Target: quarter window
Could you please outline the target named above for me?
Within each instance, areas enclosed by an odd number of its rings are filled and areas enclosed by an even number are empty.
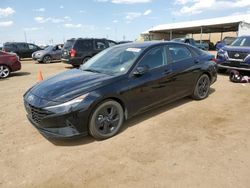
[[[156,68],[161,66],[165,64],[164,51],[162,47],[159,47],[155,48],[151,50],[145,55],[141,61],[140,60],[139,66],[146,66],[150,69]]]
[[[187,59],[192,58],[192,54],[191,53],[186,47],[182,46],[172,46],[174,47],[169,47],[170,56],[171,56],[173,62],[175,62]]]

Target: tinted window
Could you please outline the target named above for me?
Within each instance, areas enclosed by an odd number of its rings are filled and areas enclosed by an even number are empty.
[[[169,47],[170,56],[171,56],[173,62],[174,62],[187,59],[190,58],[192,58],[192,54],[191,53],[186,47],[182,46],[171,46],[173,47]]]
[[[140,60],[139,66],[146,66],[150,69],[152,69],[158,67],[159,67],[165,64],[164,57],[164,51],[162,47],[158,47],[153,49],[152,49],[145,55],[141,61]]]
[[[88,51],[93,49],[92,45],[93,46],[92,40],[77,40],[75,46],[73,47],[77,49],[75,50]]]
[[[17,45],[20,50],[27,50],[28,48],[27,44],[23,43],[20,43]]]
[[[112,41],[108,41],[109,47],[111,47],[115,45],[116,45],[116,43]]]
[[[36,46],[32,44],[28,44],[28,48],[31,50],[37,49],[37,46]]]
[[[63,47],[63,49],[71,49],[73,47],[75,40],[67,40]]]
[[[106,45],[105,42],[106,41],[100,40],[95,40],[95,48],[98,50],[102,50],[108,47]]]

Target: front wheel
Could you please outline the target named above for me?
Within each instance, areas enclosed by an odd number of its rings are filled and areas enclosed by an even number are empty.
[[[111,100],[107,100],[102,103],[96,107],[90,119],[89,127],[89,131],[92,136],[97,139],[106,139],[111,137],[118,133],[123,123],[124,119],[124,112],[122,107],[118,102]]]
[[[45,57],[44,55],[43,62],[43,63],[47,63],[45,64],[50,63],[51,63],[52,60],[50,56],[46,55]]]
[[[8,66],[4,65],[0,65],[0,78],[7,78],[10,74],[10,70]]]
[[[86,63],[91,57],[85,57],[82,62],[82,64]]]
[[[201,75],[197,82],[192,95],[192,98],[197,100],[201,100],[207,97],[209,93],[210,87],[210,80],[208,76],[209,75],[204,74],[202,75]]]

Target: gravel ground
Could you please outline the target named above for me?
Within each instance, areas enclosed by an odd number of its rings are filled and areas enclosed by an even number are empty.
[[[36,82],[37,71],[41,70],[46,78],[71,67],[63,63],[41,64],[36,65],[34,61],[22,61],[22,70],[5,80],[0,80],[0,144],[0,187],[22,187],[26,188],[33,187],[122,187],[150,187],[202,187],[215,188],[230,187],[245,188],[250,186],[250,114],[250,84],[238,84],[230,83],[227,75],[219,75],[218,80],[211,88],[210,96],[206,100],[196,101],[186,98],[136,117],[126,122],[120,134],[110,139],[102,141],[96,141],[90,137],[67,141],[46,140],[28,121],[23,105],[22,96],[26,90]]]

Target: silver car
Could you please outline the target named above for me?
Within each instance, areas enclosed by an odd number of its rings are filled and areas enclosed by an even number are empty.
[[[60,60],[62,53],[62,45],[60,44],[52,46],[48,46],[43,50],[37,51],[32,54],[32,59],[33,59],[39,62],[40,63],[50,63],[55,60]]]

